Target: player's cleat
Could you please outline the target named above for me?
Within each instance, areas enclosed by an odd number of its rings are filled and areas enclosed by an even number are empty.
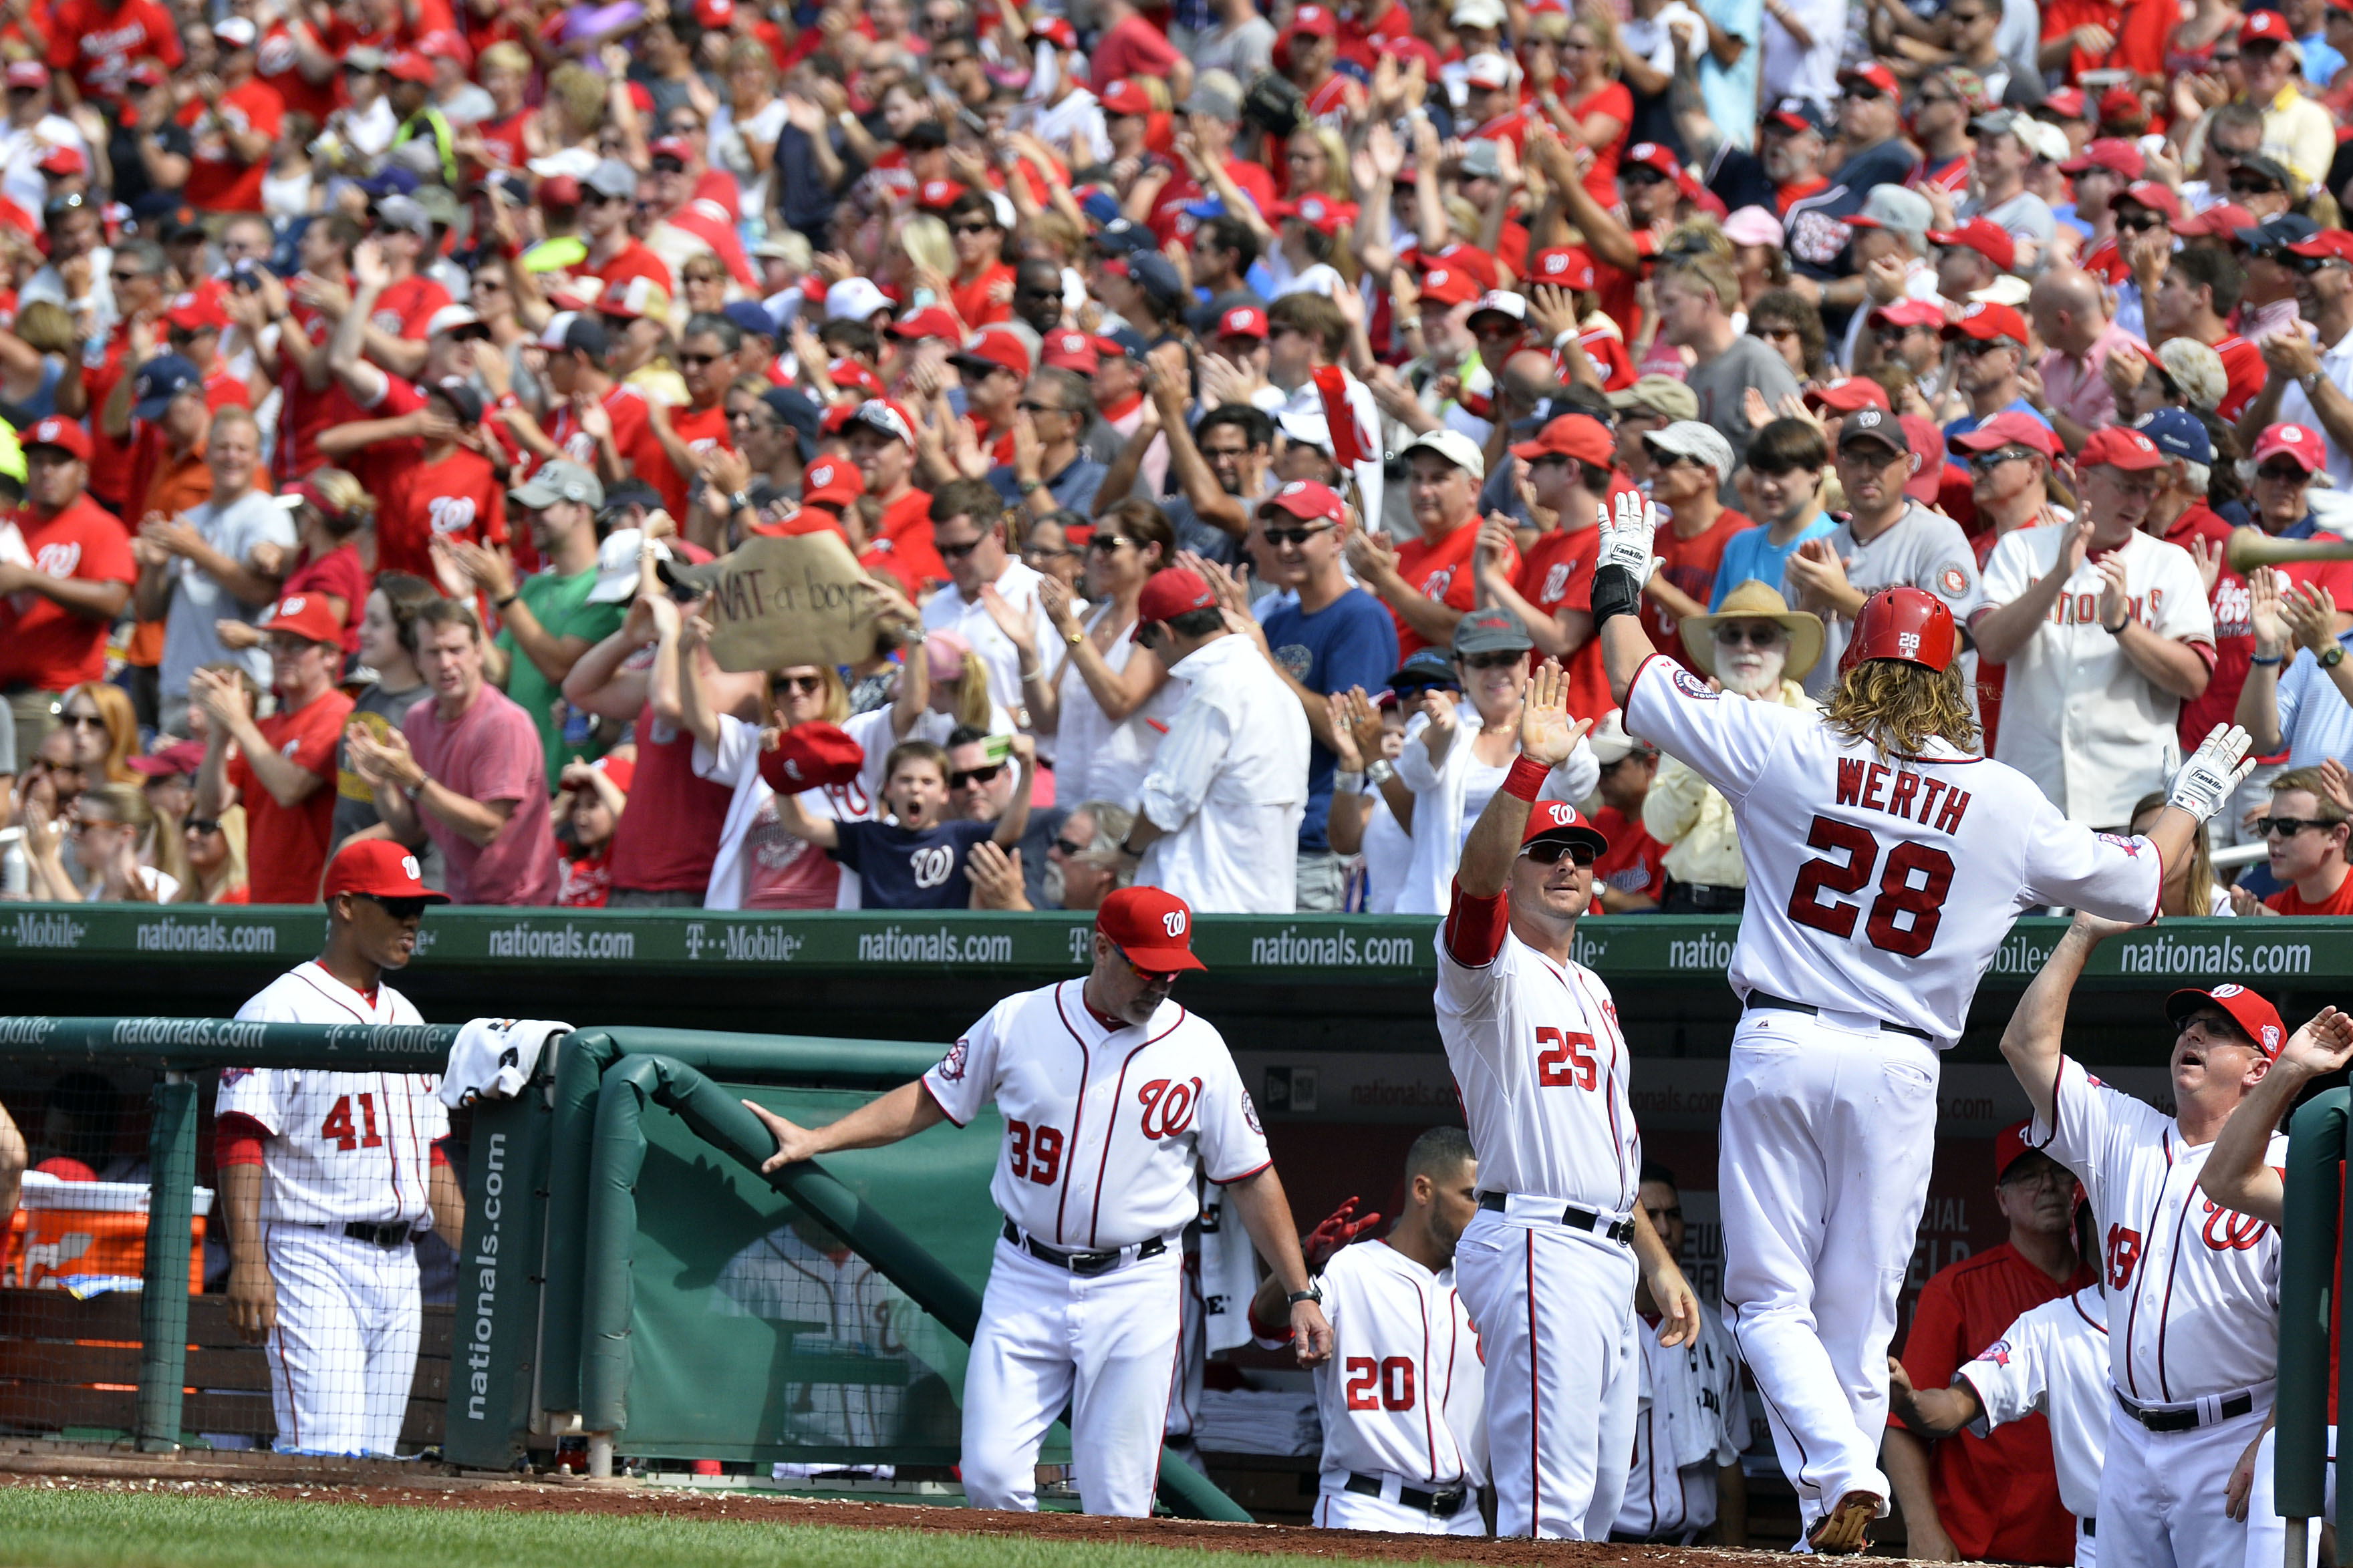
[[[1817,1554],[1856,1554],[1867,1547],[1866,1532],[1869,1526],[1878,1516],[1882,1500],[1871,1492],[1858,1490],[1846,1493],[1833,1509],[1823,1514],[1808,1533],[1808,1545]]]

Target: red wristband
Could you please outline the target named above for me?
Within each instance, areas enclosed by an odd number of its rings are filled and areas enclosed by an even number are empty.
[[[1515,759],[1501,787],[1503,792],[1521,800],[1533,803],[1537,799],[1551,771],[1550,767],[1523,754]]]

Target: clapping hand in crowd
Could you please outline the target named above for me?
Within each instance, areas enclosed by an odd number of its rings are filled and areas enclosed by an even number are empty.
[[[975,845],[966,860],[966,874],[972,887],[970,909],[1002,911],[1027,911],[1033,908],[1027,900],[1019,847],[1004,848],[986,838]]]

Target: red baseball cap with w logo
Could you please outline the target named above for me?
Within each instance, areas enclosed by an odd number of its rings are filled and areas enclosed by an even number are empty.
[[[1588,846],[1597,856],[1607,853],[1609,847],[1608,838],[1568,803],[1556,800],[1538,800],[1532,807],[1523,837],[1523,847],[1544,839],[1562,839]]]
[[[2233,982],[2205,988],[2183,988],[2167,997],[2167,1016],[2179,1028],[2191,1013],[2207,1005],[2221,1008],[2266,1058],[2275,1058],[2287,1039],[2287,1032],[2275,1007],[2261,995]]]
[[[1137,969],[1165,973],[1207,968],[1189,948],[1193,914],[1183,900],[1157,887],[1134,886],[1119,889],[1107,896],[1099,909],[1096,931],[1118,946]]]
[[[421,879],[421,868],[416,855],[404,846],[386,839],[353,840],[340,850],[327,868],[322,885],[322,898],[327,900],[345,892],[385,898],[414,898],[438,903],[450,902],[448,895],[428,889]]]

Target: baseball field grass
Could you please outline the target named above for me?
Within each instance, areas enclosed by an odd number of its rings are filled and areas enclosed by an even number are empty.
[[[587,1568],[599,1563],[623,1568],[1233,1568],[1235,1559],[1224,1553],[1155,1547],[665,1518],[501,1513],[185,1494],[0,1488],[0,1568]],[[1251,1557],[1250,1568],[1307,1568],[1318,1560],[1303,1556]]]

